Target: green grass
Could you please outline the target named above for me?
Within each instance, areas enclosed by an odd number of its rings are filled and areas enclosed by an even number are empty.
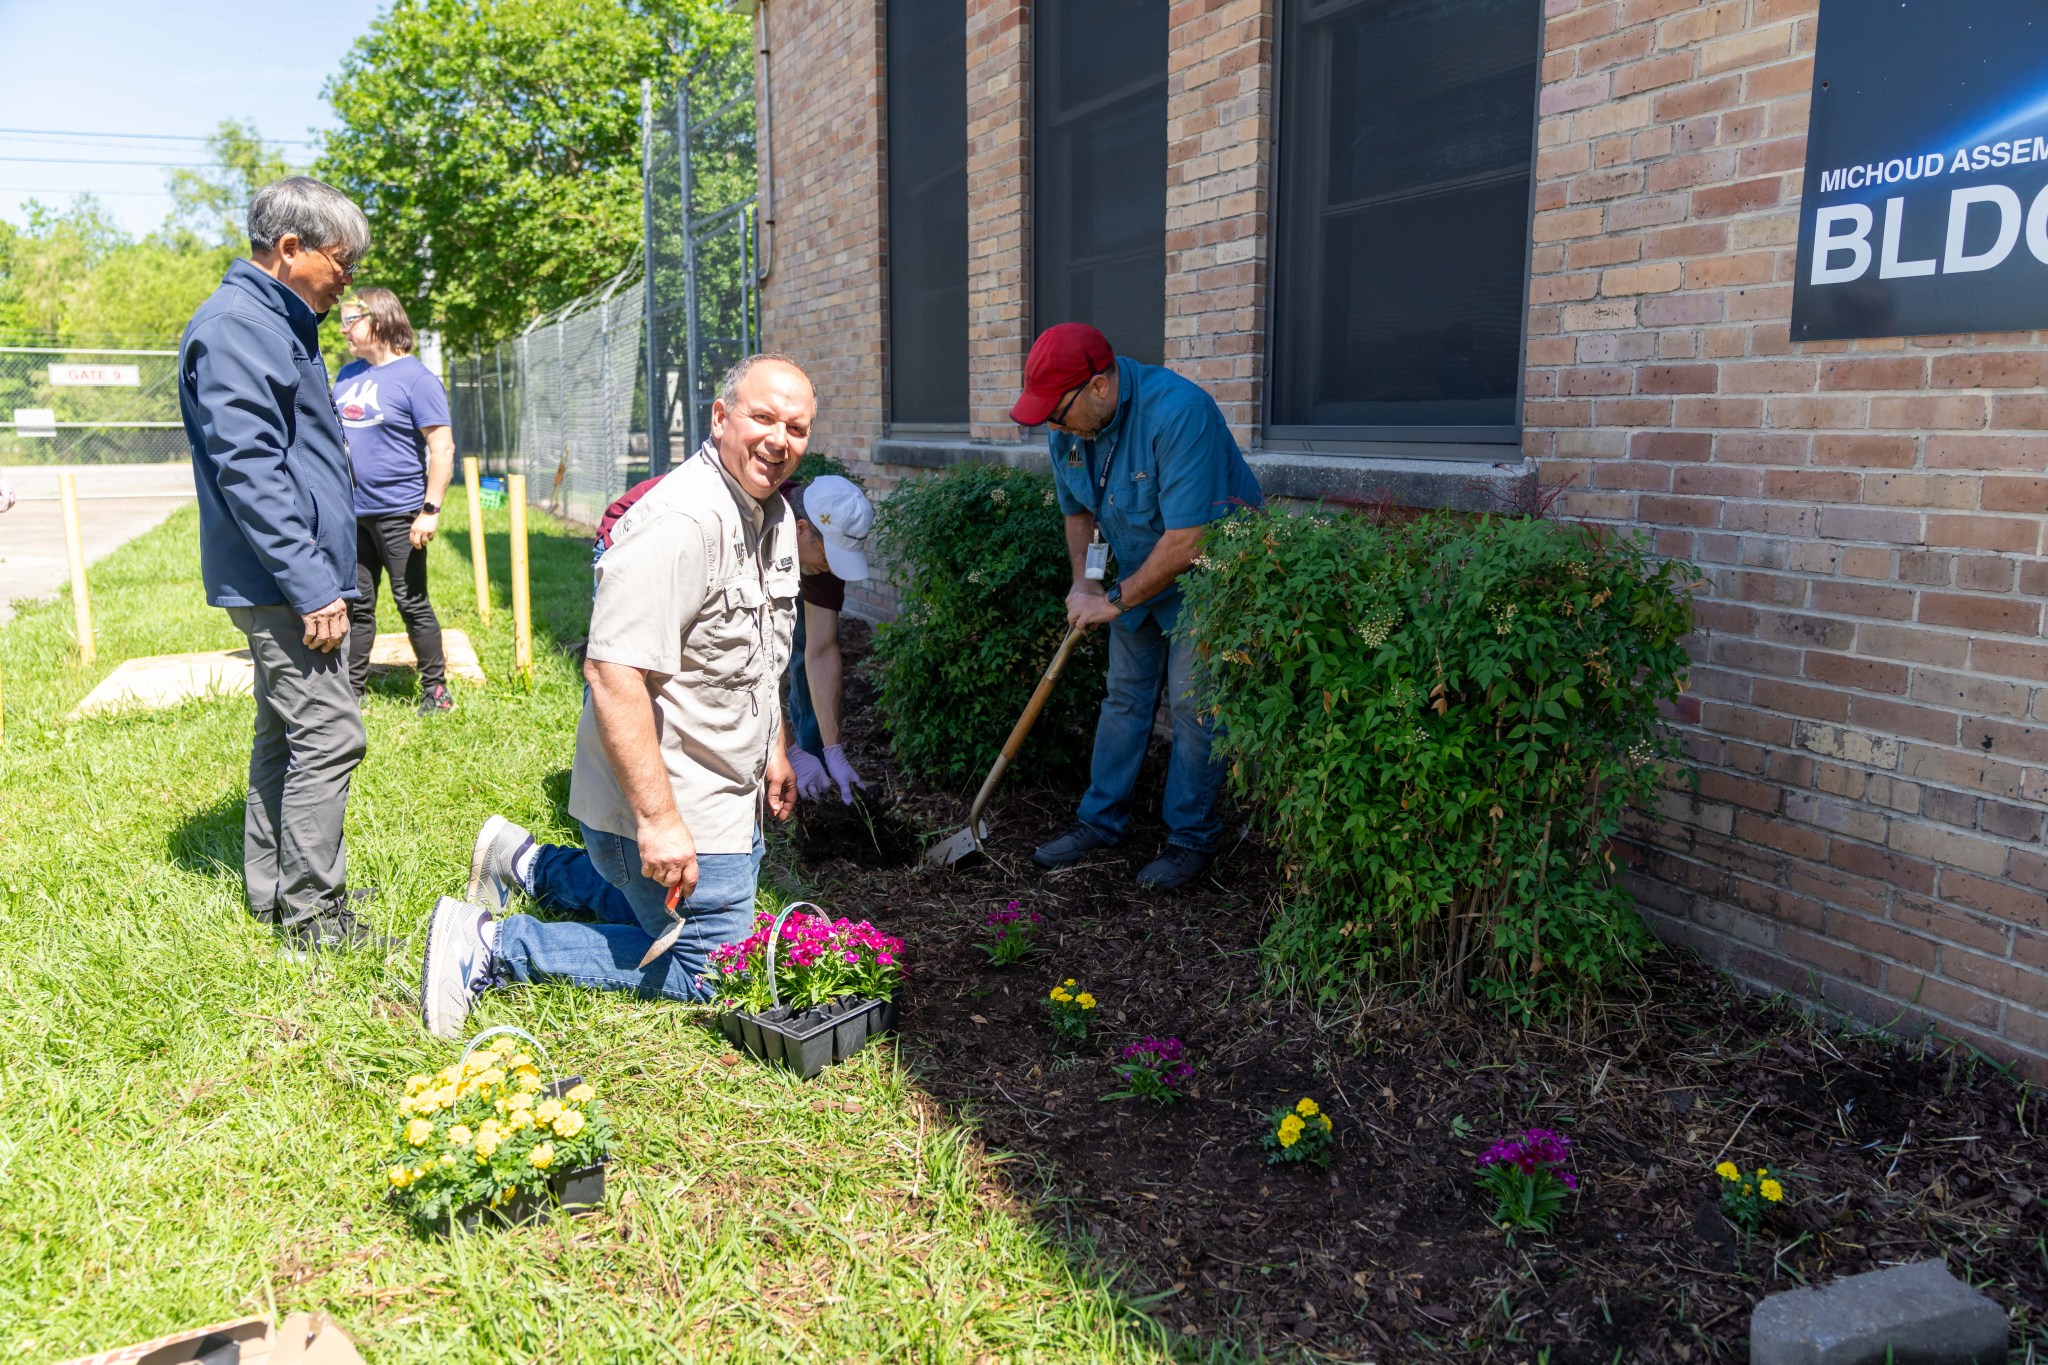
[[[351,882],[382,887],[369,917],[415,947],[386,966],[362,956],[292,964],[245,915],[239,883],[239,832],[252,704],[245,697],[70,724],[62,716],[122,658],[240,644],[225,615],[204,605],[190,508],[93,569],[99,664],[79,666],[66,602],[29,607],[0,632],[6,739],[0,750],[0,1301],[0,1359],[49,1360],[251,1312],[328,1309],[373,1360],[1145,1360],[1177,1349],[1138,1309],[1046,1232],[1006,1189],[999,1165],[879,1047],[807,1084],[747,1062],[729,1066],[699,1011],[558,987],[493,993],[473,1023],[515,1023],[539,1035],[555,1064],[595,1081],[624,1133],[603,1215],[443,1241],[419,1237],[383,1204],[379,1161],[394,1084],[455,1055],[416,1023],[417,946],[436,895],[460,891],[472,832],[494,810],[560,835],[580,692],[575,665],[553,642],[582,635],[589,605],[586,542],[540,517],[533,549],[538,655],[532,692],[512,684],[504,512],[491,514],[486,534],[499,606],[488,629],[476,620],[460,499],[431,560],[443,622],[469,631],[493,683],[481,690],[456,682],[461,710],[429,721],[413,713],[410,674],[374,691],[366,709],[371,745],[349,804]]]

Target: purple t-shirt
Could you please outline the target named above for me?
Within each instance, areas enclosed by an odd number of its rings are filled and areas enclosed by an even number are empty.
[[[425,502],[426,428],[451,424],[446,392],[438,378],[414,356],[406,355],[378,367],[358,359],[343,367],[335,381],[332,396],[346,432],[355,481],[354,510],[357,516],[415,513]]]

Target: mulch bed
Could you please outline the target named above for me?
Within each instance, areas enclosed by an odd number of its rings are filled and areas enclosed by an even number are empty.
[[[1050,875],[1029,863],[1030,849],[1065,826],[1078,793],[1017,785],[997,796],[990,860],[942,875],[889,867],[868,819],[805,831],[803,870],[835,909],[871,917],[912,943],[914,976],[903,1006],[902,1052],[926,1089],[975,1125],[989,1149],[1018,1155],[1006,1168],[1015,1191],[1057,1237],[1133,1296],[1160,1295],[1147,1310],[1191,1341],[1275,1356],[1492,1361],[1594,1362],[1746,1359],[1750,1308],[1767,1293],[1926,1257],[1942,1257],[2014,1313],[2015,1342],[2048,1341],[2047,1113],[2002,1071],[1975,1058],[1817,1026],[1790,1009],[1740,993],[1694,959],[1659,953],[1639,983],[1567,1028],[1520,1030],[1485,1012],[1426,1012],[1394,1004],[1335,1020],[1263,994],[1257,947],[1276,890],[1268,852],[1234,831],[1210,879],[1189,894],[1143,894],[1130,879],[1160,843],[1157,826],[1140,828],[1122,849]],[[1569,1133],[1583,1190],[1552,1236],[1507,1236],[1492,1224],[1472,1171],[1488,1141],[1534,1125]],[[869,697],[863,627],[849,621],[848,749],[872,786],[899,856],[909,828],[941,835],[965,820],[962,796],[918,790],[893,773]],[[1184,1038],[1200,1068],[1193,1096],[1171,1108],[1098,1098],[1115,1087],[1114,1048],[1146,1033]],[[1793,1174],[1793,1203],[1752,1240],[1720,1218],[1711,1168],[1723,1153],[1743,1165],[1778,1165]],[[1330,1172],[1269,1167],[1257,1143],[1269,1111],[1306,1093],[1335,1117],[1337,1148]],[[988,967],[977,946],[986,914],[1013,900],[1045,916],[1046,953],[1005,970]],[[1073,976],[1102,1001],[1096,1039],[1074,1050],[1057,1047],[1041,1008],[1050,984]],[[1157,801],[1157,756],[1139,791]]]

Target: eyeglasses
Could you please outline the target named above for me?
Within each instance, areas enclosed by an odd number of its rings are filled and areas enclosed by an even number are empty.
[[[346,331],[367,317],[367,313],[343,314],[340,319],[340,326]]]
[[[344,283],[353,282],[357,269],[357,265],[353,263],[346,264],[336,259],[327,249],[308,248],[319,254],[331,264],[341,276]]]
[[[1089,379],[1069,393],[1061,404],[1048,419],[1049,426],[1063,427],[1065,419],[1081,392],[1091,384],[1094,378],[1108,372],[1104,369],[1095,372]]]

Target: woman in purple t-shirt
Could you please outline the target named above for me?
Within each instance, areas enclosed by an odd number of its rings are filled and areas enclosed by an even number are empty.
[[[436,534],[442,501],[452,478],[455,452],[446,393],[438,377],[413,355],[414,331],[397,296],[386,288],[357,291],[341,305],[342,331],[355,360],[342,368],[334,383],[333,398],[347,435],[355,482],[359,597],[350,603],[349,660],[351,682],[359,699],[364,694],[375,630],[379,578],[388,570],[393,595],[414,650],[422,688],[419,712],[429,714],[455,709],[446,684],[440,625],[428,597],[426,548]]]

